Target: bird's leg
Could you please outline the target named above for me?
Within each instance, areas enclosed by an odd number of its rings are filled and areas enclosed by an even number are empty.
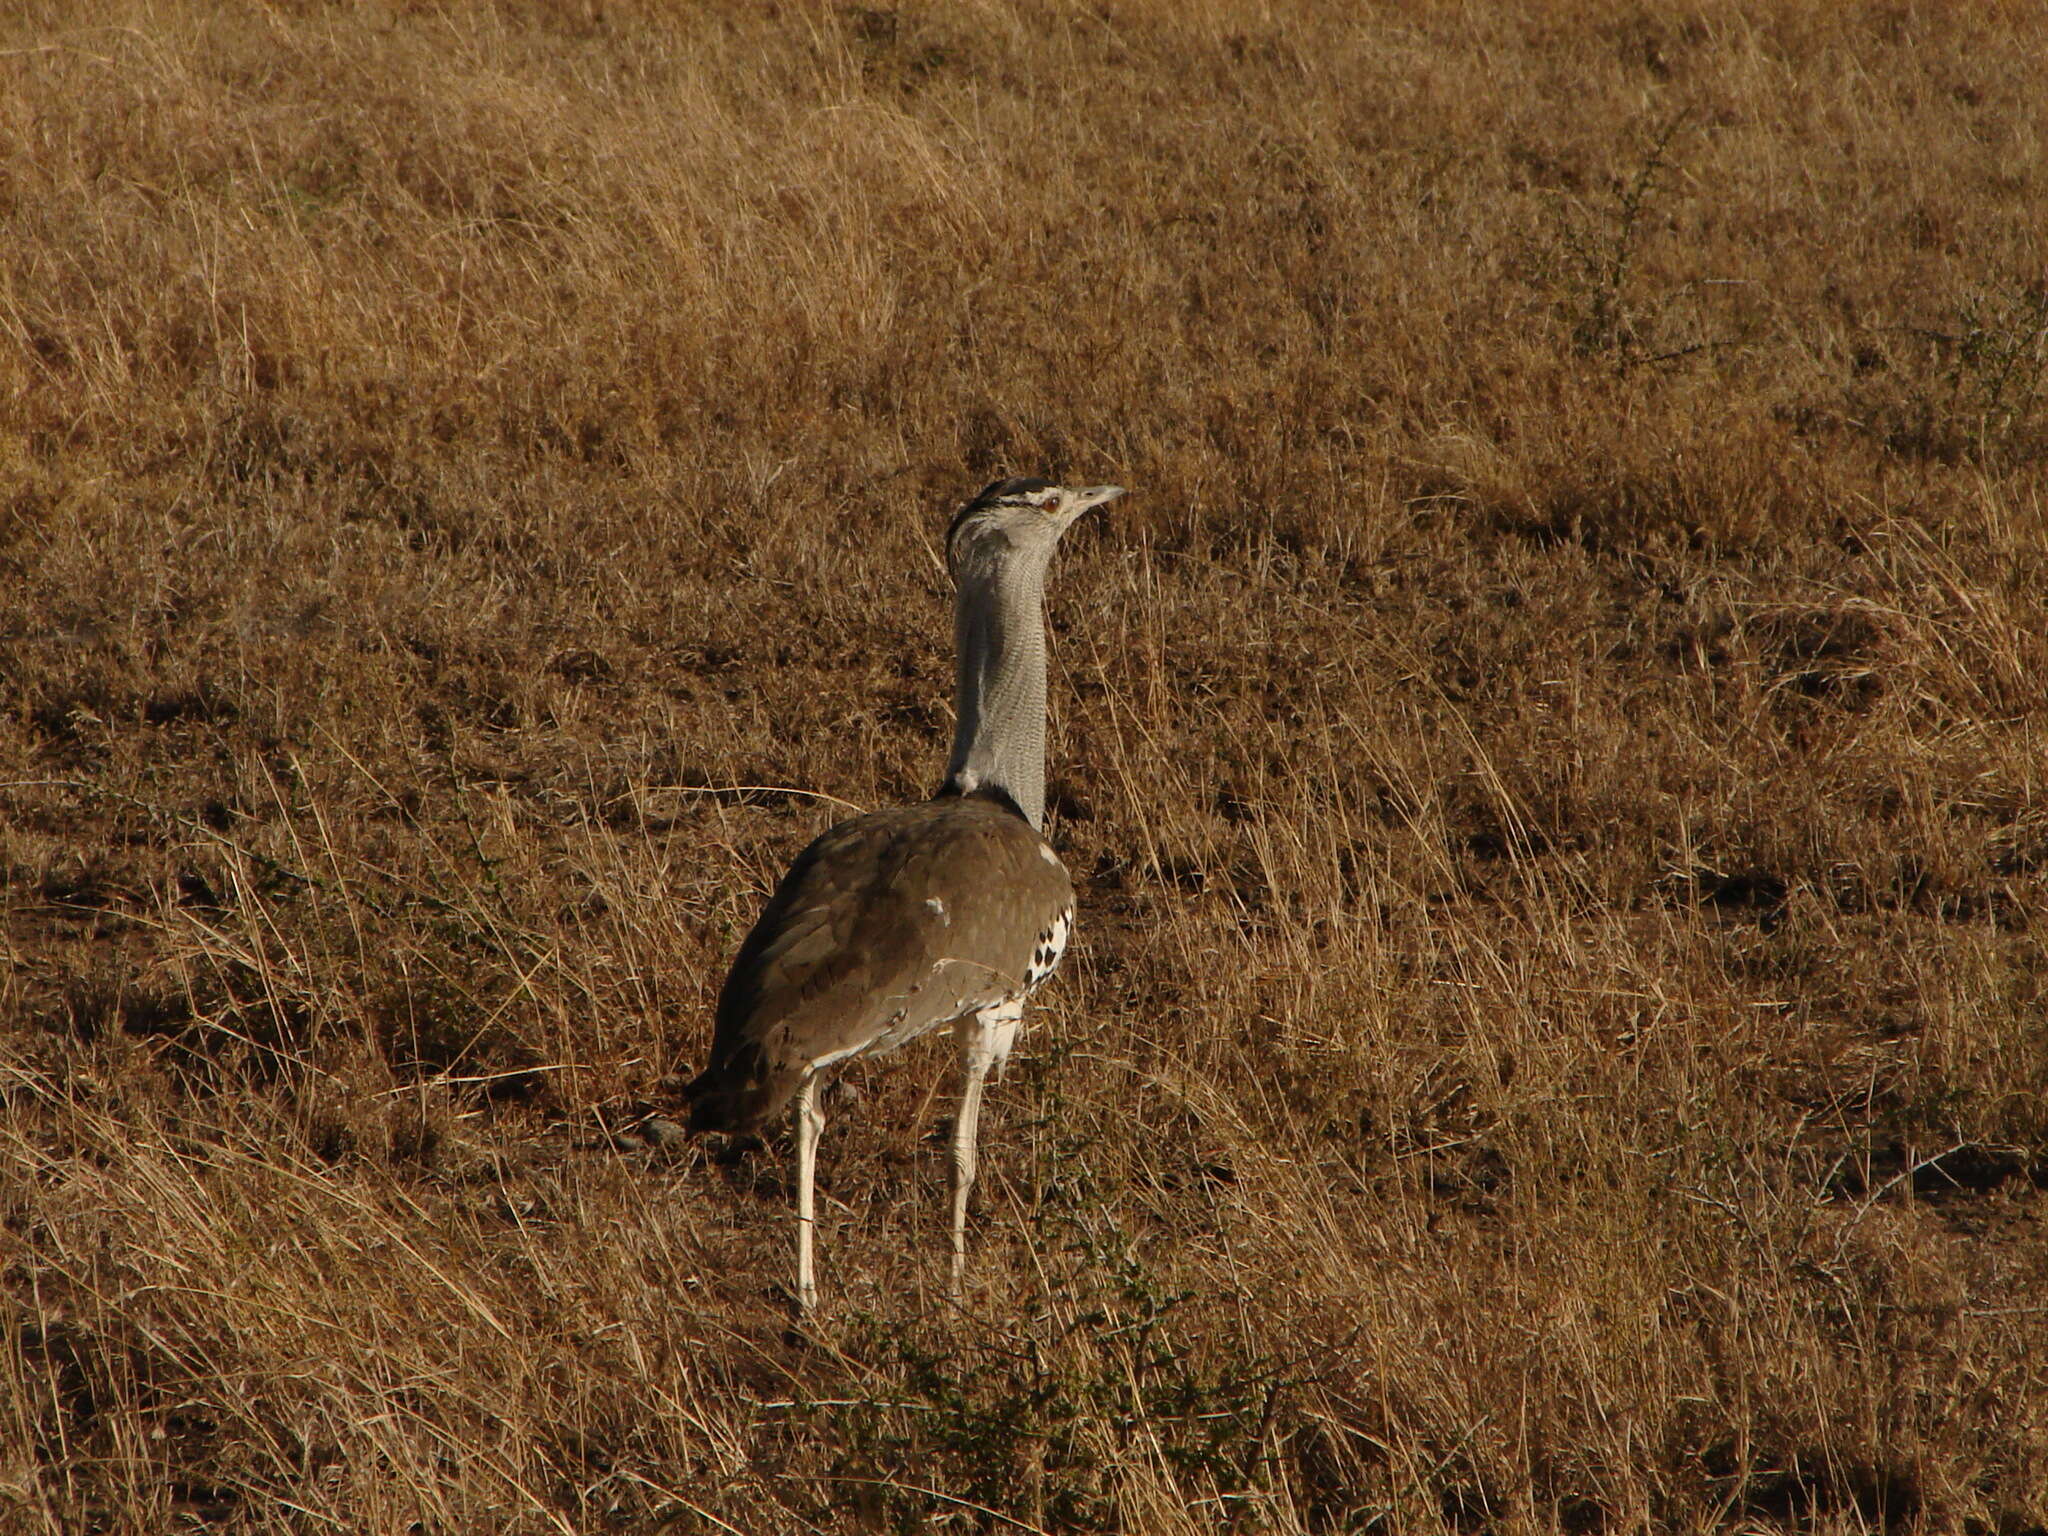
[[[960,1106],[953,1130],[953,1181],[951,1293],[956,1302],[962,1295],[966,1255],[965,1232],[968,1201],[977,1173],[978,1122],[985,1079],[998,1057],[999,1046],[1013,1037],[1017,1019],[1021,1016],[1021,1000],[1012,1000],[962,1018],[955,1028],[961,1049],[964,1081]]]
[[[807,1316],[816,1308],[816,1294],[813,1249],[815,1221],[815,1170],[817,1143],[824,1125],[824,1116],[817,1106],[819,1079],[817,1072],[808,1072],[803,1078],[795,1100],[795,1132],[797,1159],[798,1282],[797,1286],[800,1311]]]
[[[965,1227],[969,1196],[977,1173],[978,1122],[984,1083],[994,1056],[991,1031],[983,1022],[980,1014],[960,1021],[964,1081],[960,1105],[953,1128],[952,1149],[953,1156],[951,1293],[956,1302],[962,1294],[965,1262]]]

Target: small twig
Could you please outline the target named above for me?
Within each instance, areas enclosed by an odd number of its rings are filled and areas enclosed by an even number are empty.
[[[1051,1536],[1043,1527],[1021,1520],[1002,1511],[931,1488],[884,1478],[871,1478],[825,1474],[818,1480],[892,1489],[938,1499],[961,1508],[991,1517],[1017,1529],[1033,1533],[1037,1536]]]
[[[642,793],[679,793],[718,796],[727,796],[747,794],[778,794],[811,799],[840,806],[855,814],[865,814],[866,807],[824,792],[787,786],[751,785],[704,786],[700,785],[656,785],[647,787]]]
[[[1848,1236],[1876,1205],[1901,1184],[1911,1179],[1921,1171],[1968,1147],[1971,1142],[1958,1142],[1941,1152],[1914,1162],[1886,1182],[1866,1198],[1850,1218],[1837,1232],[1836,1241],[1828,1263],[1829,1271],[1839,1264]]]

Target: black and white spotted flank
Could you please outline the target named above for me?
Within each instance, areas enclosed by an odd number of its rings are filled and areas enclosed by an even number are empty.
[[[1057,968],[1064,954],[1073,923],[1073,908],[1068,906],[1061,909],[1054,918],[1039,934],[1034,947],[1030,964],[1024,975],[1024,991],[1029,993],[1050,977]]]

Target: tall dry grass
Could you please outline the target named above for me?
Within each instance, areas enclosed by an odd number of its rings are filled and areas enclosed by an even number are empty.
[[[2048,1045],[2043,1019],[2047,183],[2039,17],[2023,5],[946,5],[46,6],[0,20],[0,882],[1,1528],[19,1531],[1961,1531],[2016,1536],[2048,1522]],[[786,1160],[676,1144],[667,1079],[702,1059],[712,989],[774,873],[835,815],[928,791],[949,726],[940,520],[980,480],[1012,470],[1122,481],[1138,492],[1063,553],[1055,584],[1054,834],[1083,885],[1079,945],[990,1113],[967,1308],[942,1303],[947,1062],[936,1047],[848,1074],[824,1145],[823,1320],[789,1331]]]

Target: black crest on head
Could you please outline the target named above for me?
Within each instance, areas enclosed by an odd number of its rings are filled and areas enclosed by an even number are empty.
[[[980,491],[974,499],[977,504],[1034,494],[1051,488],[1051,482],[1038,477],[1014,477],[991,482]]]

